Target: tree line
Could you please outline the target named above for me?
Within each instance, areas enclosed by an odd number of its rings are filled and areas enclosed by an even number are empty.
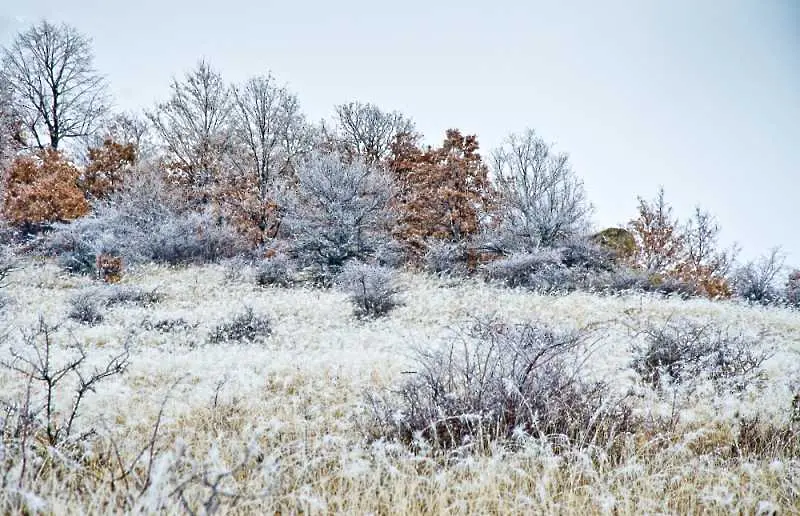
[[[675,217],[661,190],[653,201],[639,198],[636,216],[622,227],[595,232],[591,221],[592,207],[581,179],[572,168],[568,154],[557,150],[531,129],[509,135],[498,148],[483,156],[477,136],[450,128],[438,146],[425,145],[411,117],[358,100],[335,106],[332,119],[313,124],[302,111],[298,97],[269,72],[230,85],[210,63],[202,61],[171,82],[167,99],[138,114],[113,112],[106,79],[94,66],[91,40],[69,25],[43,21],[20,32],[3,52],[0,85],[0,155],[2,218],[20,237],[81,230],[93,223],[94,233],[106,231],[85,245],[93,255],[123,255],[124,243],[109,244],[114,228],[97,229],[100,219],[142,227],[153,224],[148,236],[163,229],[145,211],[181,218],[180,232],[211,234],[223,227],[238,241],[234,248],[269,256],[284,251],[300,262],[334,270],[352,259],[421,266],[446,255],[469,273],[488,263],[523,266],[526,275],[548,260],[518,259],[555,248],[564,250],[558,266],[569,268],[576,240],[599,249],[618,268],[635,271],[653,286],[677,281],[699,295],[716,298],[736,294],[756,300],[780,298],[775,281],[784,268],[777,248],[759,262],[736,264],[736,249],[721,249],[718,240],[720,229],[713,215],[699,208],[684,222]],[[795,273],[786,285],[785,292],[800,291]]]

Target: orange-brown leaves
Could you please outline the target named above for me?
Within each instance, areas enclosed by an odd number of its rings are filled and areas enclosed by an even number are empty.
[[[58,151],[47,149],[34,156],[22,156],[15,159],[5,174],[5,193],[3,201],[3,214],[12,223],[18,225],[34,225],[57,221],[71,220],[86,214],[89,210],[89,205],[77,183],[79,172],[77,168],[62,157]]]
[[[102,146],[89,149],[89,163],[86,167],[80,181],[81,187],[90,195],[96,198],[101,198],[119,189],[123,182],[125,173],[136,160],[136,154],[134,145],[129,143],[124,145],[116,142],[111,139],[106,139]]]
[[[463,136],[458,130],[452,129],[447,131],[445,140],[440,148],[428,148],[424,151],[418,147],[415,137],[403,133],[394,140],[389,166],[399,187],[397,206],[400,218],[396,236],[407,243],[413,250],[418,252],[424,249],[424,240],[433,239],[459,241],[479,231],[480,211],[489,203],[488,170],[478,152],[479,145],[475,135]]]

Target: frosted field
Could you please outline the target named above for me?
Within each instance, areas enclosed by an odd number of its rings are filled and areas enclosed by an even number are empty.
[[[88,279],[63,274],[53,264],[29,263],[11,276],[12,285],[5,290],[12,301],[0,314],[1,359],[11,361],[11,348],[20,350],[20,331],[35,326],[40,314],[50,323],[61,323],[54,355],[59,362],[74,354],[70,342],[85,346],[90,364],[100,364],[128,344],[131,364],[125,374],[104,380],[83,402],[75,429],[97,431],[72,455],[55,451],[31,453],[25,464],[10,448],[2,448],[2,512],[28,511],[59,514],[112,513],[117,512],[434,514],[438,513],[657,514],[691,513],[800,514],[800,456],[785,452],[739,457],[732,453],[741,419],[757,416],[766,424],[789,428],[794,394],[800,392],[800,312],[720,302],[667,300],[641,296],[601,297],[582,293],[552,297],[412,274],[401,274],[404,304],[379,321],[357,321],[346,296],[334,290],[259,288],[246,268],[234,279],[224,266],[173,268],[150,266],[128,272],[122,282],[164,294],[164,300],[149,307],[122,303],[104,311],[104,322],[92,327],[67,319],[70,296],[99,285]],[[414,347],[440,347],[472,315],[496,315],[509,322],[540,320],[561,327],[597,326],[597,341],[590,374],[613,380],[616,389],[635,392],[639,415],[665,418],[677,411],[679,422],[672,436],[631,436],[630,452],[615,462],[590,449],[555,454],[545,441],[522,438],[516,451],[499,447],[491,454],[457,458],[414,454],[399,444],[367,441],[362,430],[369,424],[363,393],[399,385],[413,366]],[[761,344],[776,351],[767,362],[763,388],[739,394],[715,394],[702,386],[692,393],[666,398],[641,385],[629,367],[632,321],[661,322],[679,315],[751,333],[765,332]],[[271,318],[273,335],[259,342],[209,344],[210,330],[248,307]],[[27,383],[23,377],[4,369],[0,374],[0,399],[24,399]],[[159,321],[181,319],[188,324],[165,332],[152,328]],[[57,407],[66,407],[73,391],[62,389]],[[161,410],[160,425],[152,446],[148,446]]]

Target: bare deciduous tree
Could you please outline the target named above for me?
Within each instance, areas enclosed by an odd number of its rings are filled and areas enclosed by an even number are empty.
[[[233,88],[233,97],[235,106],[236,134],[237,141],[244,149],[247,160],[237,164],[242,172],[257,179],[261,200],[267,200],[270,183],[279,177],[293,174],[297,159],[308,150],[310,143],[305,118],[301,111],[296,97],[284,88],[275,84],[275,80],[270,74],[251,78],[241,86]]]
[[[12,91],[14,103],[21,117],[25,128],[39,149],[51,148],[57,150],[65,139],[88,136],[96,130],[98,122],[107,110],[106,87],[105,79],[93,68],[93,54],[90,41],[71,26],[65,24],[57,25],[44,21],[18,34],[11,46],[5,49],[3,59],[3,70]]]
[[[204,61],[200,61],[196,67],[186,75],[183,81],[173,80],[170,100],[158,105],[155,111],[148,114],[156,133],[165,147],[170,160],[170,168],[180,181],[192,187],[202,188],[209,186],[217,177],[223,159],[229,148],[231,137],[230,125],[233,106],[229,89],[218,72]]]
[[[786,258],[780,247],[773,247],[767,254],[762,256],[756,261],[751,261],[740,267],[734,272],[732,280],[734,291],[737,295],[751,301],[769,303],[778,299],[780,294],[776,285],[776,278],[785,268],[785,262]]]
[[[587,229],[591,207],[587,200],[582,181],[574,173],[570,166],[567,153],[554,153],[552,148],[531,129],[523,133],[510,135],[502,146],[493,152],[493,174],[499,196],[498,203],[499,224],[505,240],[512,246],[520,246],[528,250],[541,246],[548,246],[577,235]]]
[[[150,124],[146,118],[139,114],[134,112],[124,112],[115,114],[106,121],[104,129],[103,140],[96,142],[95,147],[103,143],[106,139],[110,139],[120,144],[133,146],[138,161],[146,160],[152,155],[154,143],[153,144]]]
[[[393,143],[398,135],[405,133],[412,133],[416,130],[413,121],[397,111],[387,112],[370,103],[352,102],[340,105],[335,107],[336,137],[343,145],[344,151],[352,157],[358,157],[370,165],[384,160],[390,155]]]

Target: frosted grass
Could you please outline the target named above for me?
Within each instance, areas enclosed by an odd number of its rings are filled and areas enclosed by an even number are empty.
[[[9,337],[0,354],[7,359],[10,345],[18,345],[18,330],[32,326],[41,314],[50,322],[62,322],[57,359],[71,352],[64,344],[76,341],[87,348],[92,365],[128,345],[132,362],[125,376],[111,378],[86,399],[77,425],[98,430],[81,467],[59,466],[60,475],[44,474],[18,491],[7,481],[0,495],[6,501],[22,497],[31,512],[72,513],[182,511],[173,489],[194,468],[230,468],[248,445],[259,447],[260,459],[230,484],[246,495],[233,510],[242,512],[377,513],[673,513],[698,512],[797,513],[800,500],[800,457],[764,457],[754,461],[734,460],[707,451],[716,442],[727,443],[742,416],[758,415],[767,421],[786,422],[800,373],[800,312],[702,300],[663,299],[639,295],[604,297],[582,293],[548,297],[490,286],[476,281],[457,282],[408,273],[400,274],[404,304],[377,321],[357,321],[345,294],[332,290],[258,288],[245,272],[239,281],[228,281],[223,266],[186,267],[142,266],[127,273],[124,283],[164,294],[163,301],[148,307],[122,304],[106,310],[104,322],[92,328],[66,320],[69,296],[95,285],[92,280],[63,274],[51,263],[31,263],[13,275],[8,294],[13,298],[0,320]],[[628,454],[617,464],[588,450],[556,455],[547,443],[522,437],[515,452],[498,447],[493,454],[447,461],[411,452],[393,443],[365,441],[358,427],[364,423],[363,392],[397,385],[413,365],[413,347],[441,347],[469,317],[494,315],[512,323],[534,319],[565,328],[595,326],[597,339],[589,374],[613,380],[620,391],[635,389],[641,414],[670,415],[673,401],[639,385],[629,367],[631,335],[624,323],[638,321],[662,322],[680,316],[765,335],[761,344],[776,349],[766,366],[765,389],[741,394],[716,393],[704,385],[685,397],[680,416],[686,432],[669,447]],[[147,489],[113,487],[100,459],[113,441],[130,461],[147,441],[163,400],[168,394],[151,482]],[[273,334],[262,342],[207,344],[210,329],[248,307],[271,318]],[[25,390],[20,377],[0,372],[0,389],[7,398]],[[183,319],[189,325],[169,333],[147,328],[142,322]],[[186,495],[194,504],[204,501],[205,492],[196,485]],[[57,401],[68,402],[69,391]]]

